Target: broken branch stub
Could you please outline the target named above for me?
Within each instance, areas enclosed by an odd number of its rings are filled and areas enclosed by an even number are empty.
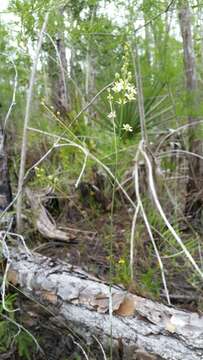
[[[25,191],[32,211],[34,216],[33,217],[34,223],[37,229],[40,233],[40,234],[46,238],[51,239],[70,242],[76,238],[76,236],[74,233],[74,228],[72,233],[71,231],[67,232],[63,231],[59,229],[54,221],[48,211],[43,204],[43,200],[48,196],[48,190],[47,190],[43,192],[39,192],[33,191],[28,188],[27,187]]]

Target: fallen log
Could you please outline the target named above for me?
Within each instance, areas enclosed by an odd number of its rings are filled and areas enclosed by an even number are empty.
[[[172,360],[198,360],[203,359],[203,317],[197,313],[192,313],[176,309],[127,292],[120,287],[112,286],[110,298],[110,286],[79,268],[61,261],[56,262],[52,259],[36,253],[30,255],[23,250],[10,249],[10,267],[7,280],[15,285],[19,285],[25,294],[49,308],[55,315],[54,321],[60,324],[65,324],[84,339],[89,346],[95,341],[95,336],[108,354],[110,339],[112,339],[113,353],[113,359],[122,359],[153,360],[157,359]],[[95,359],[102,358],[95,355]]]

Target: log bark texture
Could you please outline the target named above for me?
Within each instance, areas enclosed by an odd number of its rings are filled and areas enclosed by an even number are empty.
[[[112,330],[113,359],[122,359],[128,360],[132,359],[149,360],[161,359],[168,360],[198,360],[203,359],[203,317],[196,313],[191,313],[161,304],[129,293],[120,287],[111,287],[113,316],[109,315],[109,296],[110,292],[109,285],[94,277],[79,268],[61,261],[56,262],[52,259],[35,253],[29,255],[23,250],[10,249],[10,269],[7,279],[15,285],[19,285],[25,294],[49,308],[55,315],[54,321],[60,324],[65,324],[83,338],[90,346],[95,340],[95,336],[101,343],[108,354],[109,345]],[[103,358],[95,355],[95,359]]]

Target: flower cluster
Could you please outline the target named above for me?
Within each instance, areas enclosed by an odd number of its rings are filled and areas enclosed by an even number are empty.
[[[116,112],[115,111],[111,111],[108,115],[109,120],[110,119],[112,119],[116,118]]]
[[[130,101],[132,101],[136,99],[136,89],[133,83],[132,82],[132,73],[128,70],[129,68],[129,46],[127,43],[124,48],[125,54],[123,57],[123,65],[121,69],[121,73],[116,73],[115,76],[115,81],[112,90],[117,99],[116,101],[120,104],[125,104]]]
[[[108,91],[108,97],[107,97],[110,104],[111,110],[111,111],[108,115],[108,119],[114,120],[116,117],[116,113],[114,109],[113,108],[113,103],[116,103],[120,105],[123,105],[127,103],[136,99],[136,89],[134,84],[133,83],[132,78],[132,74],[129,70],[129,46],[127,43],[124,48],[125,54],[123,57],[123,66],[122,66],[120,74],[118,73],[115,74],[115,80],[113,86]],[[122,129],[127,132],[132,132],[133,128],[128,124],[123,124],[123,125]]]
[[[127,132],[133,132],[133,130],[132,126],[130,126],[127,122],[125,125],[124,123],[122,129]]]
[[[116,100],[118,104],[125,104],[136,99],[136,91],[135,87],[131,82],[132,76],[131,72],[127,72],[123,78],[118,74],[116,74],[116,80],[112,89],[113,92],[118,95],[118,99]]]
[[[57,177],[53,175],[49,175],[47,176],[45,169],[41,167],[42,168],[40,168],[36,166],[35,169],[36,176],[40,184],[40,186],[44,186],[49,185],[53,187],[54,188],[58,185],[59,179]]]
[[[122,257],[121,257],[118,262],[118,264],[123,265],[126,263],[125,259]]]

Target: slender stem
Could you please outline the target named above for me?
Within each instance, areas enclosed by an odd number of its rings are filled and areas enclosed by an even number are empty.
[[[138,52],[137,43],[135,43],[135,59],[134,61],[136,81],[137,91],[138,105],[140,120],[141,132],[142,140],[145,142],[147,142],[147,137],[146,126],[145,117],[144,102],[143,89],[141,72],[139,56]]]
[[[113,256],[113,225],[114,227],[113,221],[113,217],[115,202],[115,197],[116,183],[115,179],[117,176],[118,156],[118,147],[116,130],[116,126],[114,117],[112,118],[113,128],[114,140],[115,160],[115,177],[113,183],[112,195],[111,210],[110,218],[111,222],[111,229],[110,250],[110,279],[109,284],[110,282],[109,289],[110,293],[109,300],[109,304],[110,324],[110,334],[111,332],[110,341],[110,360],[114,359],[113,358],[113,353],[112,332],[112,311],[113,313],[112,304],[112,288],[113,268],[112,258]],[[113,108],[111,100],[110,102],[110,107],[112,114],[113,112]]]

